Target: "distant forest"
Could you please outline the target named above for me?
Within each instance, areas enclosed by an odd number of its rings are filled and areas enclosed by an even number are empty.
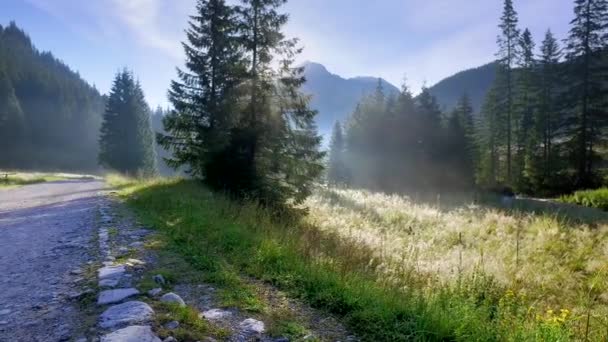
[[[48,52],[39,52],[33,45],[28,35],[12,22],[8,27],[0,27],[0,168],[10,169],[63,170],[92,171],[97,169],[98,139],[104,105],[104,99],[96,89],[88,84],[76,73]]]
[[[608,2],[576,0],[569,37],[561,44],[548,29],[538,49],[530,32],[519,27],[517,13],[511,0],[505,0],[500,21],[496,62],[485,67],[496,69],[495,77],[489,72],[486,81],[493,80],[477,115],[473,115],[481,89],[473,90],[474,102],[464,90],[456,103],[452,112],[442,112],[439,102],[429,89],[424,89],[420,96],[413,98],[406,85],[398,96],[387,96],[380,85],[375,94],[365,98],[345,122],[336,124],[332,138],[328,176],[329,182],[384,191],[429,191],[466,190],[477,186],[487,189],[510,189],[523,194],[551,196],[585,188],[594,188],[605,184],[608,153]]]

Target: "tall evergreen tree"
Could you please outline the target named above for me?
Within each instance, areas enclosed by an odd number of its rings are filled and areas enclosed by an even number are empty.
[[[571,142],[571,153],[576,164],[576,182],[579,187],[586,187],[594,185],[594,163],[596,149],[605,137],[605,129],[608,122],[608,114],[606,110],[606,63],[603,56],[607,45],[608,13],[608,0],[575,0],[574,18],[571,22],[570,34],[567,40],[567,57],[569,66],[568,93],[571,107],[575,115],[571,118],[570,125],[574,133]]]
[[[513,169],[514,174],[514,184],[517,191],[530,192],[530,180],[531,174],[536,172],[530,164],[537,160],[536,149],[539,136],[536,130],[535,114],[537,106],[536,102],[537,98],[536,63],[534,52],[535,46],[531,33],[528,29],[525,29],[520,38],[519,47],[518,70],[516,86],[516,97],[514,109],[514,115],[516,127],[516,149],[515,161]]]
[[[562,54],[561,50],[551,31],[548,30],[542,43],[539,61],[539,108],[537,118],[541,138],[542,158],[542,167],[535,180],[536,188],[546,188],[552,183],[551,180],[558,171],[556,166],[557,152],[555,149],[555,144],[558,132],[562,122],[561,116],[557,104],[559,102],[558,95],[560,80],[560,72],[559,65]]]
[[[511,182],[512,170],[512,148],[514,88],[514,67],[517,60],[520,32],[518,28],[518,20],[517,13],[514,8],[512,0],[504,0],[503,14],[500,20],[500,25],[501,33],[498,38],[499,51],[497,55],[499,64],[500,79],[503,83],[502,85],[504,89],[503,95],[505,115],[506,149],[506,178],[507,182]]]
[[[173,81],[168,95],[174,109],[164,120],[165,134],[159,134],[157,138],[160,144],[173,152],[173,158],[168,160],[168,164],[175,167],[185,166],[192,175],[203,179],[211,188],[229,190],[236,171],[228,155],[231,148],[231,136],[240,119],[238,104],[239,100],[239,88],[244,79],[244,60],[239,43],[238,21],[235,9],[227,5],[224,0],[198,0],[196,7],[196,14],[191,17],[183,46],[186,54],[186,71],[178,70],[179,81]]]
[[[123,70],[116,75],[109,97],[100,133],[100,146],[99,163],[103,166],[126,174],[149,176],[156,174],[156,158],[154,150],[154,141],[150,119],[150,111],[144,97],[140,84],[134,80],[133,76],[128,70]]]
[[[443,156],[447,162],[448,170],[446,180],[446,186],[457,189],[461,189],[470,187],[474,184],[475,166],[474,168],[475,156],[474,127],[473,120],[473,109],[468,95],[465,92],[459,100],[456,107],[448,119],[447,125],[446,138],[444,142]]]
[[[498,114],[502,112],[501,103],[499,99],[498,89],[495,84],[488,93],[484,101],[481,111],[481,119],[478,124],[476,138],[479,154],[478,153],[477,178],[477,182],[486,187],[493,187],[498,183],[499,179],[500,162],[499,153],[500,146],[499,141],[501,140],[503,132],[502,128],[504,127],[500,122],[502,117]]]
[[[345,153],[346,148],[341,124],[337,121],[333,129],[330,145],[329,160],[327,173],[328,183],[336,185],[347,185],[349,181],[348,171],[346,166]]]
[[[304,84],[303,68],[294,66],[294,60],[301,50],[297,45],[297,40],[285,38],[282,30],[288,19],[287,15],[277,11],[287,0],[243,0],[243,4],[238,10],[240,14],[242,39],[248,63],[248,79],[245,85],[247,106],[244,110],[239,129],[236,134],[235,145],[233,157],[237,158],[242,175],[235,190],[252,195],[264,203],[274,204],[292,201],[298,204],[310,194],[312,183],[322,172],[321,160],[324,154],[319,151],[321,139],[318,135],[314,121],[317,112],[309,108],[310,98],[301,93],[300,88]],[[279,56],[278,69],[273,67],[276,52]]]

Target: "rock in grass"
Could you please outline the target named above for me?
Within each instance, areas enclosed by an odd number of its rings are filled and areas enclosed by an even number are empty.
[[[102,291],[99,295],[97,303],[99,305],[103,305],[117,303],[122,301],[128,298],[139,294],[140,293],[137,289],[131,288],[127,288],[125,289],[120,289],[108,290]]]
[[[159,295],[162,291],[162,289],[160,288],[155,288],[150,290],[146,293],[151,297],[155,297]]]
[[[173,330],[177,329],[180,325],[181,324],[177,321],[172,321],[165,324],[164,327],[169,330]]]
[[[166,282],[163,276],[159,274],[153,277],[153,279],[157,284],[161,285],[165,285],[166,283]]]
[[[160,338],[157,337],[152,331],[151,326],[130,326],[123,329],[118,330],[112,333],[105,335],[101,337],[101,342],[161,342]]]
[[[135,324],[140,324],[149,322],[152,318],[154,314],[153,309],[148,304],[138,301],[132,301],[113,306],[109,308],[100,316],[99,323],[100,327],[105,329],[114,328]]]
[[[265,326],[263,322],[252,318],[248,318],[243,321],[239,324],[239,327],[242,333],[246,335],[260,335],[264,333],[265,331]]]
[[[161,302],[178,304],[181,307],[185,307],[186,305],[183,299],[178,295],[174,293],[168,293],[164,295],[160,298]]]
[[[202,313],[201,316],[208,320],[213,321],[222,320],[224,319],[232,316],[232,312],[226,310],[218,309],[211,309]]]
[[[126,270],[124,265],[115,266],[107,265],[98,270],[99,286],[102,287],[115,287],[119,283],[121,278],[124,274]]]

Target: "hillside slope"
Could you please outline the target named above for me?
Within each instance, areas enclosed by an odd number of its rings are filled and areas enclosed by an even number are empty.
[[[353,111],[362,97],[374,91],[378,83],[378,78],[370,77],[357,77],[348,79],[332,73],[319,63],[307,62],[305,66],[305,76],[307,80],[303,88],[305,93],[312,95],[311,106],[320,112],[317,121],[321,135],[328,135],[336,121],[344,122]],[[471,99],[475,112],[479,111],[485,97],[495,78],[496,68],[495,63],[490,63],[483,66],[462,71],[441,81],[429,88],[430,92],[435,96],[444,111],[451,111],[460,97],[466,92]],[[382,79],[382,85],[387,93],[398,93],[399,89],[394,85]]]
[[[496,63],[490,63],[485,65],[460,72],[441,81],[429,88],[430,92],[436,97],[443,110],[452,110],[460,97],[466,92],[471,100],[475,111],[478,112],[488,91],[495,79],[496,71]]]
[[[5,27],[0,26],[0,149],[0,168],[11,168],[49,170],[93,171],[97,168],[98,133],[105,101],[98,91],[82,79],[79,74],[73,71],[49,52],[41,52],[37,50],[26,33],[16,26],[14,22]]]

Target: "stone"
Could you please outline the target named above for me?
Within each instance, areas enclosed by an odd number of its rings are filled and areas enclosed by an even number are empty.
[[[161,342],[160,338],[153,333],[150,326],[130,326],[125,328],[124,328],[103,336],[101,338],[101,342]]]
[[[273,340],[273,342],[290,342],[290,339],[286,337],[278,337]]]
[[[74,341],[76,342],[87,342],[87,339],[83,337],[81,338],[79,338]]]
[[[130,301],[125,303],[112,306],[102,313],[99,319],[99,327],[106,329],[120,327],[135,324],[140,324],[150,322],[154,314],[153,309],[146,303],[138,301]]]
[[[173,330],[177,329],[180,325],[181,324],[177,321],[172,321],[165,324],[164,327],[169,330]]]
[[[153,279],[157,284],[161,285],[165,285],[166,283],[166,282],[163,276],[159,274],[153,277]]]
[[[162,288],[155,288],[150,290],[146,293],[151,297],[154,297],[158,296],[162,292]]]
[[[206,311],[201,314],[201,316],[208,320],[221,320],[232,316],[232,312],[226,310],[218,309],[212,309]]]
[[[243,321],[239,324],[239,327],[242,333],[249,335],[259,335],[263,334],[265,330],[265,326],[264,323],[258,320],[252,318],[248,318]]]
[[[137,242],[134,242],[130,244],[129,243],[129,247],[135,248],[139,248],[144,246],[144,243],[139,241],[135,241]]]
[[[126,270],[124,265],[110,266],[112,265],[106,265],[98,270],[99,286],[102,287],[113,287],[117,286]]]
[[[183,299],[178,295],[174,293],[168,293],[164,295],[160,298],[160,302],[173,303],[177,304],[181,307],[185,307],[186,305]]]
[[[99,294],[97,304],[102,305],[111,304],[120,302],[128,298],[139,294],[140,293],[137,289],[133,288],[128,288],[124,289],[119,289],[107,290],[103,291]]]
[[[2,309],[4,310],[0,310],[0,316],[7,315],[11,313],[11,310],[7,309]]]
[[[174,337],[170,336],[168,337],[167,338],[162,341],[164,342],[177,342],[177,341]]]

